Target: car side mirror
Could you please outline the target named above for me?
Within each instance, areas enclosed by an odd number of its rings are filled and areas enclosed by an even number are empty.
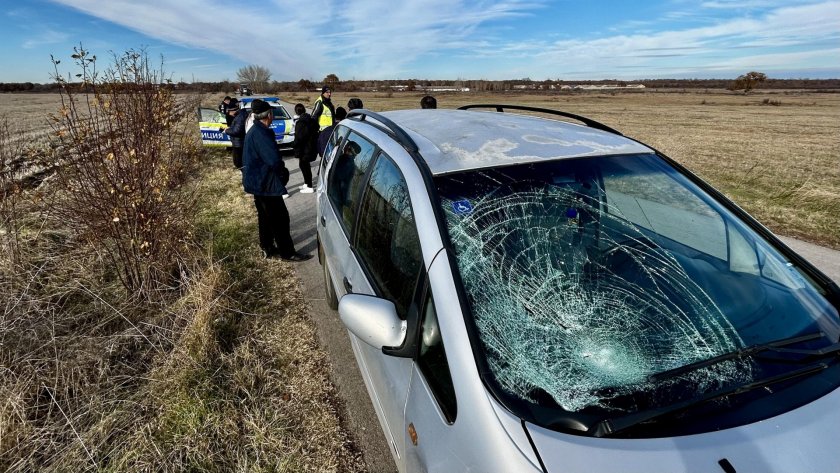
[[[377,297],[359,294],[347,294],[340,299],[338,310],[342,322],[348,329],[352,333],[368,344],[376,348],[401,346],[405,340],[406,332],[406,322],[400,319],[397,313],[395,305],[391,302]]]

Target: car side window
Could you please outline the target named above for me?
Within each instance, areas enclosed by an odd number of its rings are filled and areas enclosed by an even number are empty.
[[[457,404],[451,375],[438,323],[433,299],[429,296],[426,301],[423,314],[417,364],[433,393],[445,417],[449,423],[454,422],[457,414]]]
[[[349,129],[345,127],[339,126],[330,136],[324,152],[323,157],[322,163],[327,164],[331,156],[333,150],[341,139],[346,136]]]
[[[395,303],[400,318],[405,319],[413,296],[422,261],[418,235],[409,199],[408,189],[405,180],[393,161],[384,153],[379,155],[372,171],[361,209],[356,247],[381,295]]]
[[[342,148],[338,154],[329,174],[328,195],[338,215],[348,236],[352,234],[355,211],[364,179],[371,162],[375,149],[373,144],[354,133],[350,133],[347,140],[342,143]]]

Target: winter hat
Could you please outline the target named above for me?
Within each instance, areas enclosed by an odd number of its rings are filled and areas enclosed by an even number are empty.
[[[329,86],[325,85],[324,85],[321,90],[321,94],[323,94],[329,91],[330,92],[332,92],[332,90]]]
[[[338,121],[342,120],[347,117],[347,110],[340,106],[336,108],[335,113],[335,117],[336,121]]]
[[[251,106],[252,113],[256,114],[260,114],[270,110],[271,109],[270,105],[266,102],[260,99],[254,99]]]

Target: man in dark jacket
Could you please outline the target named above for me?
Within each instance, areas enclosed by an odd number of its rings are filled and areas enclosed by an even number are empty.
[[[225,129],[225,133],[229,135],[231,140],[233,160],[234,166],[238,169],[242,168],[244,139],[246,134],[245,129],[245,124],[249,113],[247,110],[239,108],[240,103],[234,99],[229,106],[229,112],[233,112],[233,120],[231,125]]]
[[[230,96],[225,96],[218,106],[218,110],[223,116],[226,120],[228,126],[230,126],[231,122],[229,118],[228,110],[229,110],[230,103],[232,99]]]
[[[317,159],[317,150],[318,128],[317,124],[306,111],[305,106],[299,103],[295,105],[295,113],[298,117],[295,126],[293,147],[295,155],[299,162],[299,166],[305,183],[300,188],[300,193],[314,193],[312,178],[311,163]]]
[[[312,255],[298,253],[295,249],[290,233],[290,218],[282,195],[287,194],[286,185],[289,179],[289,172],[283,162],[276,145],[275,134],[269,127],[273,119],[271,107],[264,101],[257,99],[252,102],[251,111],[254,117],[254,124],[245,136],[243,158],[243,185],[245,192],[254,195],[255,206],[257,210],[260,245],[266,258],[277,258],[295,262],[309,260]]]

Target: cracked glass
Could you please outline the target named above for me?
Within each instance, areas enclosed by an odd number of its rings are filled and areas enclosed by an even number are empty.
[[[628,155],[564,160],[456,173],[435,178],[471,318],[490,377],[512,399],[568,412],[635,411],[653,407],[698,392],[706,392],[767,375],[777,369],[749,360],[728,361],[665,381],[649,382],[649,376],[755,344],[820,330],[835,342],[839,335],[837,310],[779,252],[683,176],[654,155]]]

